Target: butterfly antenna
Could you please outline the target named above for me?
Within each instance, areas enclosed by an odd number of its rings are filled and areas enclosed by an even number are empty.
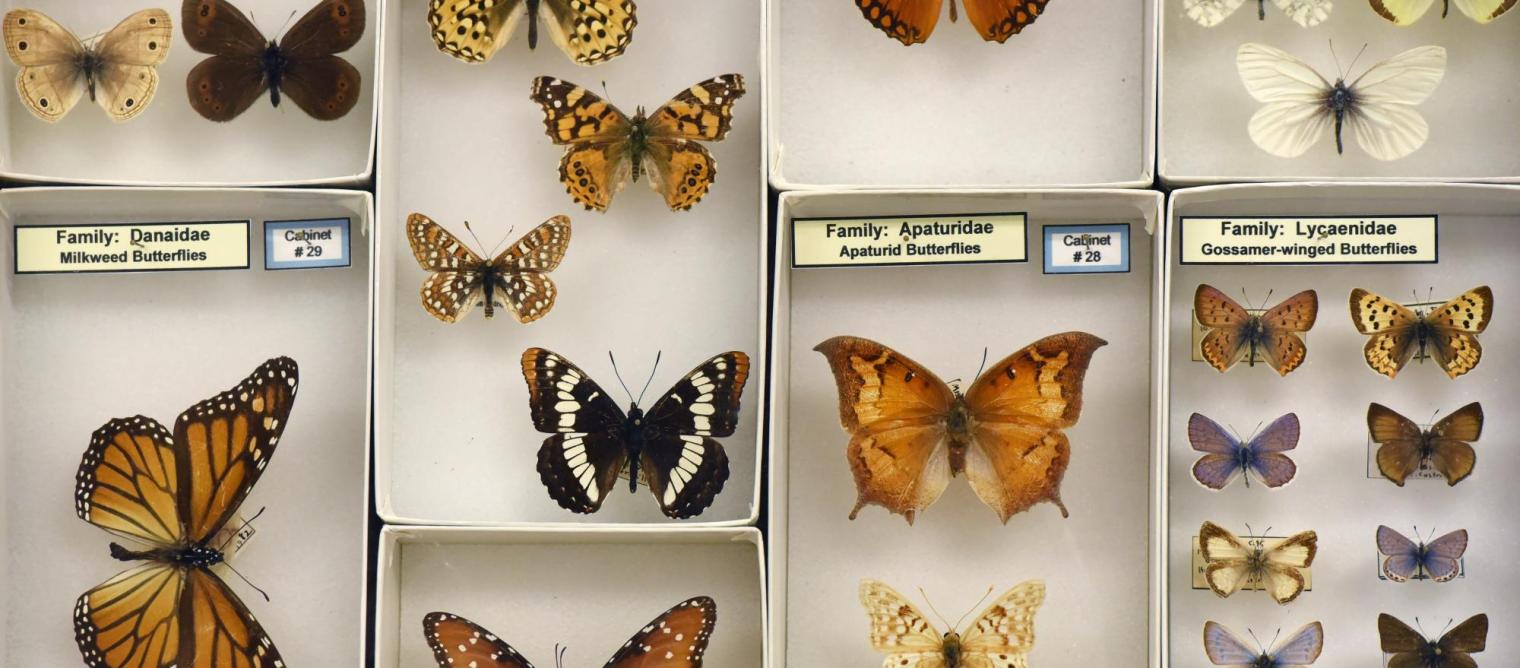
[[[937,610],[928,596],[920,585],[918,589],[926,604],[940,621],[943,624],[948,627],[949,625],[945,617]],[[948,629],[952,631],[955,629]]]
[[[515,230],[515,225],[508,228],[509,229],[498,244],[492,247],[486,255],[486,259],[494,258],[503,245],[505,245],[512,236],[512,234]]]
[[[473,229],[473,228],[469,221],[465,221],[464,225],[472,238],[480,249],[484,251],[485,249],[483,243]],[[492,255],[492,253],[486,253],[486,259],[489,259]]]
[[[985,368],[985,366],[988,356],[988,348],[984,346],[984,352],[983,357],[974,378],[979,378]]]
[[[236,531],[231,534],[217,549],[218,552],[224,552],[227,546],[246,528],[261,516],[267,509],[267,507],[262,508],[250,518],[246,519],[239,527]]]
[[[268,594],[263,590],[255,585],[227,561],[220,562],[239,577],[242,581],[261,595],[267,603],[271,600]]]
[[[555,645],[556,668],[563,668],[563,658],[568,648],[557,644]]]
[[[1261,642],[1255,634],[1253,629],[1247,628],[1248,633],[1256,643],[1261,650],[1264,655],[1267,649]]]
[[[609,349],[609,359],[614,370],[615,376],[625,391],[629,398],[630,402],[634,402],[634,398],[621,377],[612,352]]]
[[[285,23],[281,26],[280,30],[275,33],[277,35],[283,35],[284,31],[288,28],[291,22],[294,18],[297,12],[293,10],[289,15]],[[252,17],[252,13],[250,10],[250,17]]]
[[[957,621],[955,626],[950,630],[955,631],[959,631],[961,625],[967,617],[978,609],[981,605],[993,592],[993,587],[989,585],[988,590],[980,600]]]
[[[642,402],[645,393],[651,384],[656,372],[662,355],[662,351],[657,351],[657,355],[650,373],[649,377],[646,381],[646,385],[643,387],[639,396],[639,402]]]

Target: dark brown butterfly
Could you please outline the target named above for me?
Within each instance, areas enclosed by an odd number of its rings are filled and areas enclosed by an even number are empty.
[[[1477,668],[1478,664],[1469,654],[1485,651],[1489,622],[1486,614],[1475,615],[1444,634],[1437,640],[1432,641],[1394,617],[1385,613],[1379,615],[1378,626],[1382,651],[1393,655],[1387,664],[1388,668]]]
[[[1317,296],[1314,290],[1302,291],[1259,315],[1252,314],[1218,289],[1204,283],[1196,289],[1194,306],[1195,316],[1200,324],[1211,329],[1202,342],[1202,354],[1205,360],[1223,373],[1243,359],[1254,366],[1258,354],[1281,375],[1285,376],[1302,364],[1307,354],[1306,345],[1299,335],[1313,328],[1317,315]]]
[[[273,105],[278,108],[283,93],[314,119],[333,120],[343,117],[356,105],[361,89],[361,74],[352,64],[334,55],[351,49],[364,33],[366,12],[363,0],[322,0],[298,21],[278,43],[265,37],[237,7],[223,0],[183,0],[182,17],[186,40],[193,49],[213,55],[196,66],[187,77],[187,90],[192,107],[205,118],[219,122],[230,121],[244,112],[267,90]]]
[[[716,621],[716,605],[712,598],[702,596],[683,601],[639,629],[607,662],[604,668],[700,668]],[[432,612],[425,617],[423,623],[424,634],[438,664],[443,668],[534,668],[532,664],[504,640],[470,620],[446,612]]]
[[[1367,416],[1368,425],[1373,441],[1381,444],[1376,455],[1379,470],[1387,478],[1400,486],[1426,461],[1453,486],[1467,478],[1475,467],[1476,453],[1469,443],[1480,439],[1484,418],[1479,402],[1473,402],[1459,409],[1425,430],[1406,417],[1380,404],[1371,403]]]

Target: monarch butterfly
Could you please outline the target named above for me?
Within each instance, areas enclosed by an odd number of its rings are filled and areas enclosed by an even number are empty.
[[[277,668],[285,665],[269,637],[244,605],[211,569],[226,557],[212,541],[237,510],[263,472],[280,439],[297,392],[299,370],[295,361],[281,356],[265,362],[234,388],[192,406],[178,417],[171,431],[150,417],[113,418],[94,433],[76,477],[75,508],[80,518],[119,536],[147,545],[147,550],[134,550],[112,542],[109,553],[118,560],[147,562],[111,578],[78,598],[74,613],[75,637],[86,665],[92,668],[226,666]]]

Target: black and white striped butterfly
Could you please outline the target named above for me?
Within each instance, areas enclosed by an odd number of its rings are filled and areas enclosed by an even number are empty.
[[[538,471],[551,496],[565,509],[584,514],[595,513],[624,473],[633,492],[643,481],[654,495],[665,515],[679,520],[697,516],[710,506],[729,476],[728,458],[716,437],[731,436],[737,427],[742,392],[749,372],[749,357],[735,350],[713,357],[686,374],[645,413],[634,400],[627,414],[587,374],[564,357],[539,347],[525,350],[521,361],[536,430],[550,434],[539,451]]]

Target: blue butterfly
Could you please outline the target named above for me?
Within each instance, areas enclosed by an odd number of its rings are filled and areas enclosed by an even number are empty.
[[[1377,543],[1379,551],[1388,558],[1383,561],[1382,572],[1387,578],[1395,582],[1406,582],[1412,579],[1429,579],[1439,583],[1447,582],[1457,577],[1461,570],[1461,560],[1468,546],[1468,534],[1466,530],[1454,531],[1428,542],[1416,543],[1386,526],[1380,526],[1377,531]]]
[[[1300,435],[1300,424],[1296,414],[1290,413],[1276,419],[1253,438],[1243,444],[1212,419],[1194,412],[1188,422],[1188,436],[1193,449],[1206,454],[1197,461],[1192,470],[1196,481],[1211,489],[1222,490],[1238,476],[1244,474],[1248,488],[1252,472],[1270,488],[1282,487],[1296,477],[1297,465],[1282,452],[1296,449]]]
[[[1252,650],[1240,639],[1220,624],[1209,620],[1204,627],[1204,642],[1206,653],[1214,665],[1242,668],[1290,668],[1308,666],[1318,659],[1323,649],[1324,635],[1321,623],[1317,621],[1306,625],[1273,651]]]

